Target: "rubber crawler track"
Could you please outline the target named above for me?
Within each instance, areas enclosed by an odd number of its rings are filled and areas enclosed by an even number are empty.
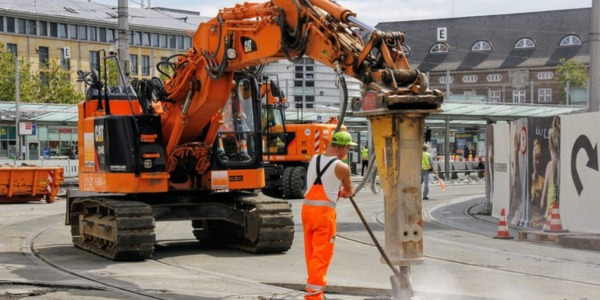
[[[120,201],[103,198],[94,198],[90,199],[78,199],[73,202],[72,207],[71,233],[75,246],[113,260],[144,260],[150,258],[154,250],[155,238],[154,230],[155,224],[152,209],[148,204],[135,201]],[[84,232],[82,233],[80,227],[84,224],[94,227],[100,227],[112,236],[112,241],[103,237]],[[94,224],[94,220],[90,221],[90,217],[98,217],[109,223],[109,225]]]

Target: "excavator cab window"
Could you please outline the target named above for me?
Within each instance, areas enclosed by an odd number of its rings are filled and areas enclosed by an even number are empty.
[[[225,164],[230,163],[249,163],[255,161],[258,155],[256,145],[258,133],[256,131],[257,126],[255,123],[255,107],[257,102],[253,100],[252,83],[249,79],[242,79],[236,83],[236,86],[229,99],[223,109],[223,122],[219,130],[217,154],[220,161]]]
[[[285,129],[283,110],[281,107],[274,107],[270,106],[266,107],[263,106],[261,117],[262,117],[262,122],[264,146],[263,151],[266,154],[286,154]]]

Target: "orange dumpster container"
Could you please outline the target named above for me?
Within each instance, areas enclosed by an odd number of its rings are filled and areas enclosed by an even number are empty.
[[[44,200],[48,203],[53,203],[64,181],[64,171],[62,167],[48,167],[26,166],[0,166],[0,203],[38,201]]]

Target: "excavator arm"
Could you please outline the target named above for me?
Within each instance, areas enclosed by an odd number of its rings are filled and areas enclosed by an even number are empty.
[[[174,103],[167,103],[163,117],[163,133],[167,139],[166,156],[170,155],[181,144],[201,139],[208,144],[214,142],[220,110],[227,101],[233,85],[233,73],[239,71],[249,73],[258,72],[264,64],[286,58],[292,62],[307,56],[333,68],[339,75],[344,74],[357,79],[374,92],[372,108],[420,104],[427,105],[439,105],[442,100],[442,93],[428,89],[426,77],[416,70],[410,68],[401,47],[404,39],[404,34],[399,32],[383,32],[364,24],[357,19],[355,13],[329,0],[273,0],[265,3],[245,3],[220,10],[216,17],[205,23],[201,23],[193,39],[193,46],[185,56],[181,56],[176,64],[174,76],[165,83],[165,89]],[[369,36],[365,43],[359,32],[366,32]]]

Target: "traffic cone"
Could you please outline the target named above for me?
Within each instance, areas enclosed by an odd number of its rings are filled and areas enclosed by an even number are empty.
[[[496,239],[512,239],[515,237],[510,236],[510,231],[509,233],[508,228],[505,214],[505,210],[504,207],[501,211],[501,214],[499,222],[499,227],[497,233]]]
[[[560,218],[559,210],[558,201],[555,201],[552,208],[551,209],[551,213],[544,226],[543,230],[544,232],[563,233],[568,232],[568,230],[563,230]]]

